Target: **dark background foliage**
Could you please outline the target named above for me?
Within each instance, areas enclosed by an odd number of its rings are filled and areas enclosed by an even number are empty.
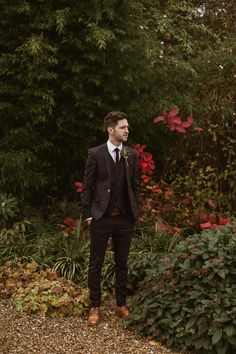
[[[195,170],[201,170],[210,183],[204,187],[199,181],[199,190],[218,199],[221,207],[234,212],[235,192],[234,180],[236,173],[235,158],[235,26],[235,1],[166,1],[135,0],[111,1],[53,1],[35,0],[30,2],[22,0],[12,2],[0,0],[0,96],[0,188],[2,192],[12,193],[21,200],[44,202],[50,196],[61,198],[66,195],[74,199],[74,182],[81,179],[87,148],[102,142],[107,138],[102,126],[103,117],[109,110],[121,110],[128,113],[131,127],[130,145],[136,143],[147,144],[157,163],[157,174],[160,179],[164,176],[169,183],[177,179],[179,191],[185,187],[191,194],[197,183],[192,177],[200,175]],[[184,138],[163,130],[160,126],[153,124],[153,118],[164,110],[169,110],[178,105],[182,115],[192,114],[195,120],[204,130],[200,136]],[[208,171],[209,165],[213,172],[209,175]]]

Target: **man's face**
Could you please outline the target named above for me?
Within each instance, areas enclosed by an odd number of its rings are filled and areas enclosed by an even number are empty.
[[[114,142],[119,143],[126,142],[128,138],[129,131],[129,127],[128,122],[126,119],[121,119],[123,120],[119,120],[117,124],[114,128],[109,127],[108,130],[109,134],[109,138]]]

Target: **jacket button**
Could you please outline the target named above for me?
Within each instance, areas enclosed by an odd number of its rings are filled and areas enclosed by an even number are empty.
[[[112,190],[108,189],[107,188],[107,192],[110,192]]]

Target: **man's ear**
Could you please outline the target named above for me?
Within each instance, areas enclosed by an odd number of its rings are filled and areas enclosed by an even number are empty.
[[[107,128],[108,134],[113,134],[114,129],[112,127],[109,127]]]

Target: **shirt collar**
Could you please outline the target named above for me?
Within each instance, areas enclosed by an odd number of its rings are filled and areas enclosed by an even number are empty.
[[[107,143],[108,150],[111,152],[113,152],[115,148],[118,148],[115,146],[108,140]],[[123,146],[122,142],[118,147],[119,150],[121,151],[123,147]]]

